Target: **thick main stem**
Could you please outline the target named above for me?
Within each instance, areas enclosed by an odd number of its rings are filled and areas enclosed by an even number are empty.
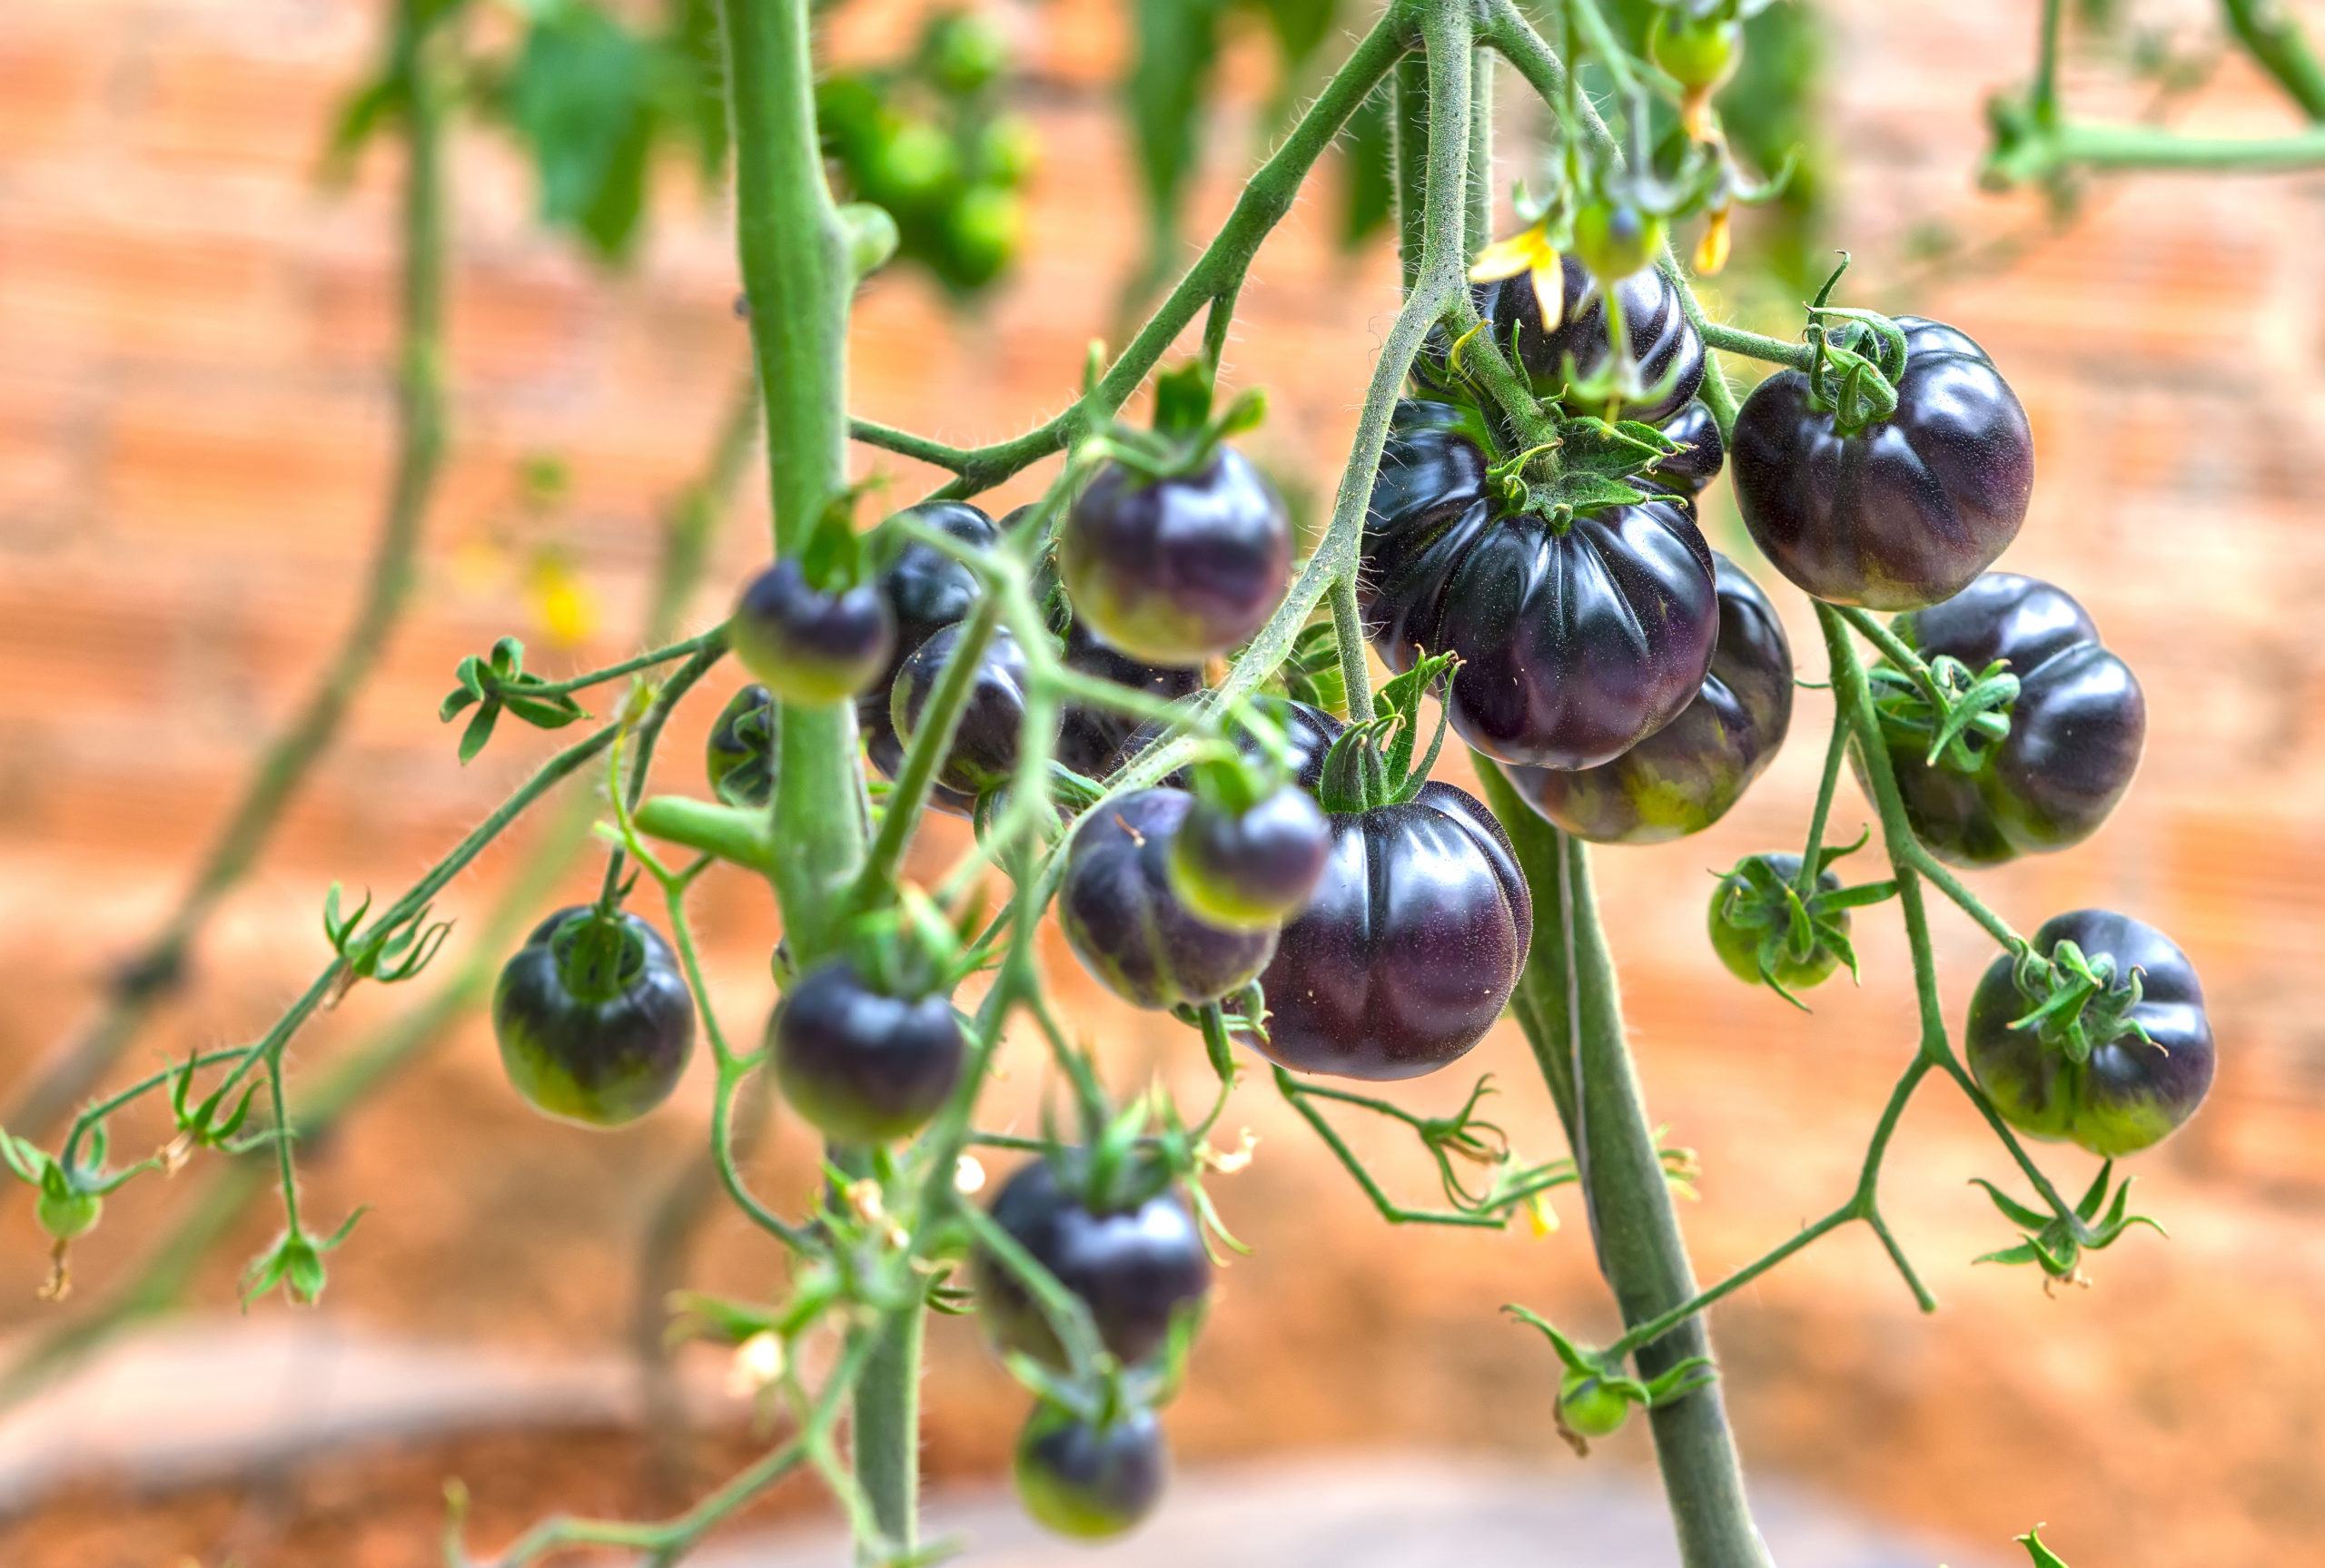
[[[1475,759],[1487,796],[1512,839],[1534,899],[1534,943],[1512,1007],[1559,1110],[1576,1154],[1601,1267],[1628,1326],[1651,1320],[1695,1297],[1697,1287],[1653,1130],[1628,1051],[1612,962],[1599,928],[1585,849],[1531,813],[1489,759]],[[1769,1568],[1772,1562],[1753,1522],[1720,1386],[1716,1381],[1650,1413],[1653,1437],[1685,1568]],[[1686,1359],[1710,1355],[1707,1330],[1697,1317],[1637,1352],[1638,1373],[1650,1379]]]
[[[397,374],[398,450],[389,496],[361,601],[337,652],[294,718],[262,755],[241,799],[170,917],[142,950],[122,966],[101,1014],[57,1050],[5,1119],[17,1135],[37,1138],[93,1090],[124,1052],[183,972],[191,947],[222,899],[247,874],[317,759],[328,748],[402,616],[416,578],[416,558],[446,447],[443,345],[446,237],[443,147],[446,95],[437,75],[422,8],[408,1],[398,9],[390,66],[406,84],[401,339]]]
[[[737,162],[737,241],[765,409],[777,555],[798,555],[823,510],[845,487],[847,432],[846,370],[849,311],[856,281],[849,229],[826,184],[816,123],[808,0],[722,0]],[[773,807],[771,872],[792,962],[804,967],[836,946],[840,904],[864,860],[867,833],[853,705],[845,702],[817,706],[787,705],[780,713],[779,785]],[[853,1399],[856,1463],[875,1524],[888,1546],[910,1552],[916,1541],[920,1305],[887,1314]]]

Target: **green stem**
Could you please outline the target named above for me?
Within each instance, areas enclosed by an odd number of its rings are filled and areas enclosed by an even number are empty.
[[[1400,258],[1405,291],[1410,294],[1419,281],[1421,265],[1430,116],[1427,62],[1415,54],[1400,60],[1395,74],[1392,100],[1392,153],[1397,201]]]
[[[1348,716],[1350,724],[1362,724],[1373,718],[1376,712],[1366,655],[1367,639],[1354,585],[1348,577],[1334,580],[1329,594],[1343,679]]]
[[[724,646],[724,626],[561,682],[528,689],[527,695],[555,695],[582,690],[696,655],[710,645]]]
[[[894,879],[916,830],[943,762],[948,755],[998,618],[999,599],[990,593],[982,598],[924,711],[848,904],[853,909],[868,910],[881,906],[895,895]]]
[[[1512,1006],[1574,1146],[1601,1267],[1628,1326],[1656,1322],[1697,1295],[1661,1158],[1629,1057],[1612,966],[1599,928],[1583,847],[1534,814],[1491,762],[1479,757],[1477,764],[1487,798],[1512,840],[1534,900],[1534,942]],[[1753,1522],[1720,1387],[1715,1381],[1650,1412],[1651,1427],[1685,1568],[1766,1568],[1771,1563]],[[1691,1357],[1709,1356],[1709,1337],[1700,1317],[1688,1317],[1638,1351],[1639,1374],[1649,1380]]]
[[[1847,752],[1851,730],[1845,715],[1836,706],[1818,790],[1813,808],[1804,853],[1796,885],[1796,893],[1804,905],[1815,896],[1819,878],[1821,854],[1838,776]]]
[[[2228,22],[2251,56],[2272,75],[2311,121],[2325,121],[2325,71],[2309,44],[2304,30],[2284,0],[2221,0]]]
[[[2271,138],[2229,138],[2188,136],[2160,128],[2132,125],[2081,126],[2068,124],[2023,136],[1990,155],[1980,174],[1989,188],[2004,188],[2038,182],[2072,170],[2170,173],[2287,173],[2325,165],[2325,127]]]
[[[1685,317],[1707,343],[1706,373],[1699,394],[1711,411],[1724,444],[1732,440],[1738,407],[1736,392],[1717,355],[1709,346],[1713,326],[1681,269],[1676,251],[1667,238],[1660,269],[1675,289]]]
[[[2047,128],[2054,126],[2058,119],[2057,74],[2063,7],[2062,0],[2042,0],[2035,74],[2028,103],[2038,125]],[[2232,0],[2224,0],[2232,9]]]
[[[1693,303],[1697,330],[1708,348],[1805,371],[1813,364],[1814,350],[1806,344],[1785,340],[1703,319],[1699,301],[1695,301],[1692,291],[1682,288],[1682,300]]]
[[[5,1123],[19,1134],[37,1138],[93,1089],[129,1047],[183,971],[192,947],[221,901],[248,873],[317,760],[333,741],[351,705],[372,674],[411,597],[424,525],[435,493],[445,451],[444,320],[446,219],[444,129],[450,108],[441,64],[430,41],[439,13],[419,0],[400,0],[389,70],[405,84],[409,105],[401,121],[407,152],[402,198],[403,252],[401,341],[397,376],[398,451],[388,498],[358,611],[325,670],[297,715],[261,756],[239,801],[172,913],[144,946],[117,970],[120,977],[96,1019],[52,1052],[5,1115]]]
[[[856,282],[849,232],[827,186],[816,129],[807,0],[721,0],[735,139],[737,242],[764,410],[776,555],[797,556],[827,501],[844,487],[848,429],[846,400],[848,314]],[[779,787],[773,805],[770,870],[794,960],[804,964],[823,954],[836,934],[831,915],[863,860],[866,831],[853,705],[784,707],[779,724]]]
[[[1490,49],[1481,45],[1472,49],[1469,162],[1465,223],[1467,251],[1472,256],[1491,242],[1495,200],[1494,168],[1493,72],[1496,56]]]

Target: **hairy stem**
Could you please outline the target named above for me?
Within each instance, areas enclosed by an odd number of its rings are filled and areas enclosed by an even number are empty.
[[[1600,1264],[1628,1326],[1653,1322],[1695,1297],[1697,1290],[1659,1153],[1628,1052],[1611,961],[1600,932],[1583,847],[1535,815],[1489,759],[1478,758],[1486,794],[1515,845],[1535,903],[1534,942],[1512,1008],[1557,1103],[1576,1154]],[[1653,1437],[1686,1568],[1767,1568],[1771,1562],[1753,1522],[1720,1386],[1714,1381],[1650,1413]],[[1708,1334],[1700,1317],[1689,1317],[1637,1351],[1638,1372],[1649,1380],[1689,1358],[1710,1355]]]

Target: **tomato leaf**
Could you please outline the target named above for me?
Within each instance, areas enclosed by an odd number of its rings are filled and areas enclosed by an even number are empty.
[[[539,185],[539,210],[543,222],[577,232],[606,259],[621,259],[636,236],[643,206],[647,164],[658,113],[657,49],[608,12],[585,0],[565,0],[537,14],[505,84],[505,111],[532,153]]]

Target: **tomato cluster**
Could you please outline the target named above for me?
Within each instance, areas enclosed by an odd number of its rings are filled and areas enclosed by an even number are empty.
[[[894,65],[839,71],[825,77],[816,89],[816,119],[826,150],[854,197],[883,207],[897,222],[900,254],[924,264],[948,288],[965,292],[984,287],[1005,269],[1020,243],[1024,222],[1019,190],[1033,169],[1037,145],[1029,123],[995,107],[994,88],[1008,62],[1006,43],[991,21],[973,13],[939,10],[934,14],[915,51]]]

